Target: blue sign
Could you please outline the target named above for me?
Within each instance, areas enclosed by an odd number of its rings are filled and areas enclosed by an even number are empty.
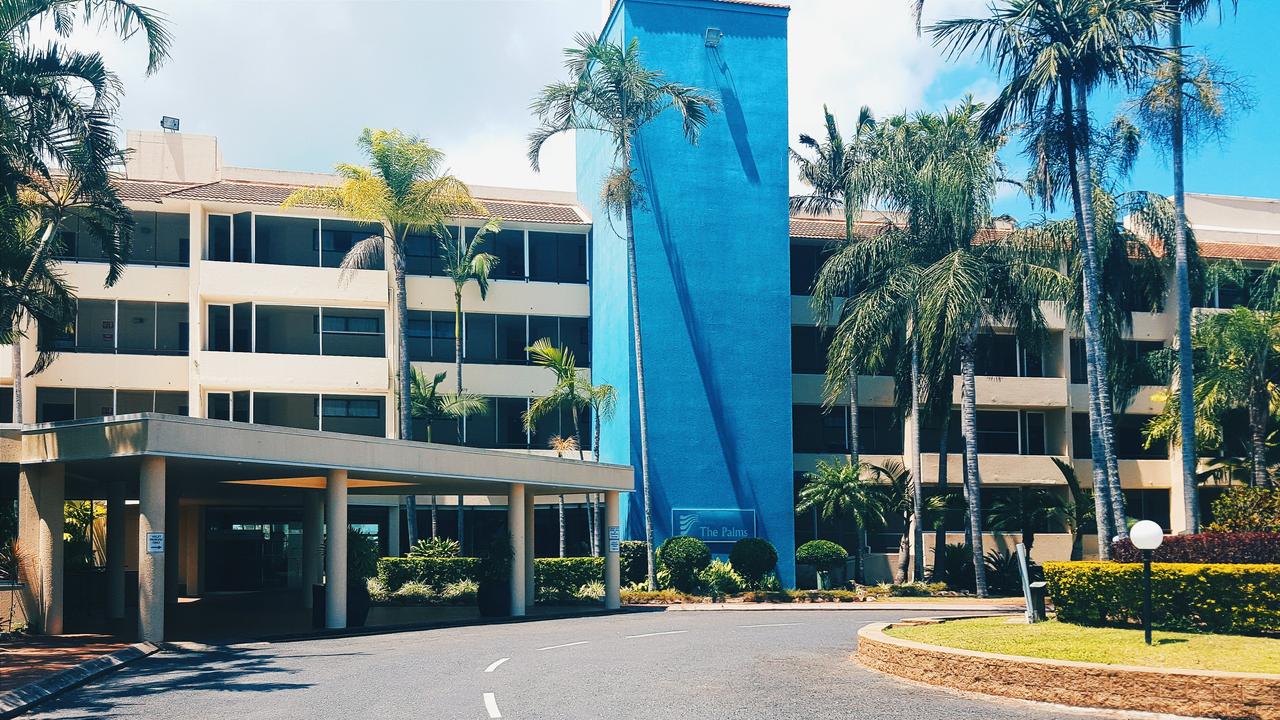
[[[756,511],[751,509],[672,509],[672,526],[674,534],[691,536],[708,543],[722,543],[731,544],[742,538],[756,537]]]

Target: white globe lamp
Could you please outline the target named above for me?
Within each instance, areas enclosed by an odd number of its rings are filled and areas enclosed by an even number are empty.
[[[1143,580],[1144,590],[1143,623],[1145,640],[1147,645],[1152,645],[1151,617],[1152,613],[1151,569],[1152,552],[1162,544],[1164,535],[1163,530],[1157,523],[1147,520],[1138,521],[1130,530],[1129,538],[1135,547],[1142,551],[1143,561]]]

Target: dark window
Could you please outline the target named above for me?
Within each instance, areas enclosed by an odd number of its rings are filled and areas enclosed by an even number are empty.
[[[232,217],[224,215],[208,215],[208,255],[210,260],[228,262],[232,260],[232,237],[231,233]]]
[[[320,261],[316,237],[319,232],[319,220],[312,218],[299,218],[264,215],[256,215],[255,220],[255,230],[254,243],[256,247],[254,258],[256,263],[301,266],[318,266]]]
[[[454,314],[449,312],[415,311],[410,310],[408,316],[407,328],[410,360],[415,361],[452,362],[455,358],[454,323]]]
[[[75,419],[75,390],[70,388],[36,388],[37,422],[54,422]]]
[[[847,428],[847,411],[837,408],[827,411],[816,405],[795,405],[793,409],[793,451],[803,453],[848,453]]]
[[[322,354],[332,356],[383,357],[386,351],[383,332],[383,314],[381,310],[345,309],[321,309],[320,314],[322,318],[323,330]]]
[[[232,341],[232,348],[234,352],[253,352],[253,308],[252,303],[245,302],[236,304],[232,308],[232,326],[233,330]]]
[[[228,393],[209,393],[206,400],[207,404],[206,413],[207,417],[211,419],[226,420],[231,420],[231,395]]]
[[[317,401],[323,414],[321,426],[324,431],[347,433],[379,437],[385,435],[384,398],[349,396],[335,396],[327,395]]]
[[[247,391],[237,391],[232,393],[232,420],[239,422],[250,422],[251,418],[250,409],[251,392]]]
[[[492,363],[497,359],[496,338],[496,319],[494,315],[477,313],[467,313],[464,318],[465,326],[464,340],[465,346],[465,361],[475,363]]]
[[[527,356],[525,349],[528,344],[526,337],[526,316],[520,315],[496,315],[495,320],[495,338],[496,358],[498,362],[508,364],[522,364],[526,362]]]
[[[1022,439],[1022,455],[1046,455],[1045,420],[1045,413],[1022,411],[1023,432]]]
[[[251,212],[242,212],[233,216],[232,223],[232,260],[236,262],[253,262],[252,245],[252,230],[253,216]]]
[[[521,280],[525,279],[524,230],[501,230],[487,236],[479,249],[496,256],[498,262],[491,272],[491,279],[517,279]],[[475,237],[477,228],[466,228],[466,236],[469,240]]]
[[[1166,489],[1143,489],[1141,490],[1123,490],[1126,508],[1126,515],[1141,520],[1149,520],[1158,524],[1166,532],[1170,532],[1170,492]]]
[[[591,364],[590,341],[589,329],[590,323],[588,318],[559,318],[560,332],[560,344],[568,348],[574,353],[577,367],[582,368],[588,368]]]
[[[188,214],[133,211],[135,225],[130,258],[130,262],[166,265],[187,265],[189,260],[190,219]]]
[[[812,295],[813,286],[819,270],[828,253],[820,245],[806,244],[794,240],[790,246],[790,286],[792,295]]]
[[[991,334],[983,334],[978,337],[975,360],[975,371],[976,375],[1018,377],[1018,356],[1017,339],[1014,335]]]
[[[406,236],[406,272],[410,274],[433,276],[442,276],[444,272],[442,237],[434,232]],[[445,231],[450,238],[459,230],[455,227],[448,227]]]
[[[978,410],[977,415],[977,443],[979,453],[1012,454],[1019,454],[1019,416],[1017,411],[990,411]]]
[[[792,326],[791,330],[792,338],[792,372],[799,374],[822,374],[826,372],[827,354],[830,347],[830,334],[816,327],[808,326]]]
[[[586,262],[586,235],[578,233],[555,233],[530,231],[529,236],[529,279],[535,281],[570,283],[583,283],[587,281]]]
[[[1073,384],[1087,384],[1087,358],[1085,346],[1083,339],[1070,339],[1070,382]]]
[[[860,452],[869,454],[900,455],[904,450],[903,431],[901,416],[895,408],[887,407],[859,407],[859,438]],[[848,416],[846,410],[843,415]]]
[[[13,390],[10,386],[9,388],[0,388],[0,423],[9,423],[13,422]]]
[[[1142,429],[1150,419],[1150,416],[1123,414],[1114,414],[1113,419],[1114,436],[1113,445],[1117,459],[1164,459],[1168,457],[1168,449],[1164,442],[1155,442],[1150,449],[1143,446]],[[1091,459],[1091,443],[1088,413],[1073,413],[1072,418],[1073,444],[1073,457],[1080,459]]]
[[[339,267],[353,246],[371,237],[382,238],[382,227],[374,223],[364,223],[345,220],[332,220],[326,219],[321,222],[320,244],[321,262],[324,267]],[[362,266],[368,269],[383,270],[383,259],[379,253],[375,262]]]

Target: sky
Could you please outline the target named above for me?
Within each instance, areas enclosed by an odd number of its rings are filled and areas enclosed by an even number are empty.
[[[562,77],[561,52],[576,33],[600,28],[603,0],[145,0],[168,17],[174,35],[172,57],[155,75],[145,77],[145,49],[137,39],[125,44],[82,30],[71,40],[77,47],[101,50],[126,86],[119,119],[122,128],[158,129],[161,114],[179,117],[185,132],[217,135],[227,165],[327,172],[337,162],[360,161],[353,142],[363,127],[395,127],[422,135],[446,152],[453,172],[470,184],[574,190],[573,142],[565,137],[545,148],[542,173],[533,173],[525,158],[525,137],[534,124],[527,106],[540,87]],[[847,124],[863,104],[879,115],[940,109],[969,94],[984,100],[999,91],[999,81],[977,57],[947,58],[917,33],[906,0],[792,0],[789,24],[791,137],[820,131],[824,102]],[[1186,35],[1192,53],[1210,53],[1249,80],[1256,107],[1232,126],[1226,142],[1206,145],[1188,159],[1189,191],[1280,198],[1280,144],[1271,125],[1280,112],[1280,75],[1273,73],[1272,33],[1280,24],[1280,1],[1243,0],[1237,16],[1227,15],[1220,26],[1216,13]],[[1129,186],[1166,193],[1172,189],[1167,159],[1146,147]],[[984,15],[988,0],[929,0],[926,20]],[[1123,93],[1103,92],[1094,104],[1098,119],[1107,119],[1123,102]],[[996,210],[1024,217],[1034,212],[1025,200],[1008,193],[1001,197]],[[1023,164],[1015,147],[1005,157],[1014,173]]]

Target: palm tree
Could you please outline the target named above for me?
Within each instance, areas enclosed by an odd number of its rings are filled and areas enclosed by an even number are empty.
[[[1266,461],[1267,439],[1272,417],[1280,411],[1280,312],[1255,310],[1238,307],[1230,311],[1201,317],[1193,329],[1192,346],[1197,363],[1192,415],[1195,419],[1195,431],[1201,445],[1208,447],[1220,445],[1224,439],[1223,420],[1228,413],[1244,411],[1248,417],[1250,482],[1259,488],[1271,483]],[[1162,413],[1151,420],[1143,432],[1149,443],[1158,439],[1181,440],[1181,398],[1170,396]]]
[[[553,414],[557,416],[563,411],[568,411],[572,418],[573,434],[566,439],[558,435],[553,436],[551,445],[559,457],[565,452],[577,452],[579,461],[584,459],[580,441],[579,416],[582,409],[590,405],[590,383],[577,368],[573,352],[567,347],[555,347],[548,338],[541,338],[526,349],[535,365],[549,369],[555,377],[555,383],[550,393],[533,401],[523,415],[523,423],[526,431],[533,432],[539,420]],[[560,557],[564,557],[564,496],[560,495],[559,505],[559,522],[561,530]]]
[[[439,387],[448,375],[444,372],[437,372],[429,382],[418,368],[411,368],[410,406],[412,418],[425,421],[425,440],[429,443],[433,441],[433,424],[446,419],[462,420],[469,416],[488,413],[488,400],[481,396],[466,394],[449,395],[439,392]],[[431,538],[438,538],[438,510],[434,494],[431,506]],[[461,542],[461,527],[459,527],[459,542]]]
[[[1013,120],[1051,122],[1060,139],[1069,172],[1069,184],[1084,261],[1083,286],[1085,344],[1090,392],[1090,422],[1095,485],[1099,501],[1109,513],[1099,513],[1099,548],[1104,557],[1109,556],[1109,531],[1127,536],[1118,468],[1113,446],[1112,402],[1105,381],[1108,358],[1099,341],[1101,323],[1097,309],[1099,265],[1095,233],[1088,100],[1090,92],[1105,84],[1135,85],[1146,71],[1166,57],[1166,51],[1152,44],[1162,27],[1173,18],[1161,0],[1132,0],[1104,2],[1093,0],[1000,0],[992,5],[991,17],[942,21],[930,29],[936,41],[953,57],[977,48],[1008,81],[982,118],[983,131],[992,135]],[[1046,193],[1059,193],[1059,188],[1045,184]]]
[[[1229,104],[1244,107],[1247,102],[1230,81],[1224,81],[1214,64],[1206,60],[1187,62],[1184,53],[1182,35],[1184,23],[1202,20],[1212,4],[1222,10],[1223,0],[1166,0],[1167,7],[1175,16],[1169,25],[1170,60],[1155,72],[1136,104],[1147,127],[1162,141],[1161,146],[1171,155],[1176,217],[1174,250],[1175,264],[1175,287],[1178,299],[1177,333],[1179,393],[1179,406],[1187,410],[1180,417],[1180,427],[1183,492],[1189,533],[1199,532],[1199,497],[1197,481],[1197,460],[1193,389],[1195,383],[1192,343],[1191,290],[1187,242],[1188,231],[1185,214],[1185,157],[1188,140],[1194,145],[1201,135],[1220,135],[1224,124],[1229,118]],[[1230,0],[1233,10],[1238,4],[1237,0]]]
[[[445,154],[420,137],[397,130],[364,129],[356,143],[370,163],[368,167],[342,163],[335,168],[342,182],[336,186],[300,188],[288,196],[281,207],[306,206],[329,208],[354,219],[381,224],[382,234],[355,242],[342,261],[340,283],[350,282],[356,270],[376,267],[386,258],[391,269],[393,282],[393,319],[396,330],[396,372],[397,434],[400,439],[412,439],[411,378],[407,330],[406,258],[410,237],[426,233],[449,238],[448,219],[463,214],[480,214],[485,211],[472,197],[466,185],[445,170]],[[410,546],[418,540],[415,496],[405,496]],[[461,396],[461,377],[459,364],[459,392]]]
[[[602,133],[613,143],[614,167],[605,179],[600,192],[603,205],[610,214],[620,214],[624,220],[636,376],[642,486],[647,557],[647,585],[651,590],[656,588],[652,509],[640,304],[633,215],[643,183],[636,170],[634,141],[639,130],[672,108],[681,114],[684,136],[694,145],[717,102],[698,88],[667,81],[662,74],[644,67],[636,39],[625,45],[602,40],[584,32],[575,38],[576,46],[565,50],[568,81],[549,84],[530,105],[541,125],[529,135],[529,159],[534,171],[538,170],[541,151],[548,139],[566,132]]]
[[[1067,486],[1070,499],[1063,507],[1063,519],[1072,537],[1070,559],[1074,561],[1083,559],[1083,536],[1086,529],[1095,519],[1093,507],[1092,492],[1082,488],[1072,464],[1057,457],[1051,457],[1053,461],[1063,476]]]
[[[1000,497],[993,502],[988,515],[990,526],[994,530],[1011,531],[1016,530],[1020,532],[1022,541],[1030,561],[1037,527],[1065,523],[1067,519],[1067,502],[1057,493],[1050,489],[1041,487],[1021,487],[1014,489],[1013,494]]]
[[[591,385],[588,391],[589,404],[592,410],[593,428],[593,460],[600,463],[600,448],[602,424],[611,421],[616,412],[617,396],[616,388],[609,384]],[[591,538],[592,556],[599,556],[600,533],[599,510],[599,494],[592,494],[590,500],[589,527]]]
[[[916,516],[915,487],[910,471],[900,460],[890,459],[879,465],[873,466],[885,484],[879,487],[882,494],[881,504],[885,512],[899,512],[903,525],[903,532],[898,551],[898,564],[894,574],[894,583],[903,583],[907,581],[912,551],[912,532],[914,527],[923,525],[923,514]],[[916,545],[915,550],[916,555],[922,554],[921,545]],[[920,581],[924,579],[923,573],[919,572],[914,579]],[[917,564],[923,566],[922,558]]]
[[[870,108],[863,106],[854,125],[849,144],[845,141],[834,116],[824,104],[825,137],[821,142],[806,134],[799,135],[799,143],[812,157],[794,149],[790,150],[790,155],[797,168],[800,180],[810,187],[810,193],[791,197],[790,204],[792,212],[830,213],[839,210],[843,215],[845,229],[844,246],[851,245],[855,240],[855,224],[866,198],[862,182],[863,169],[868,160],[877,125]],[[829,396],[848,394],[848,442],[851,454],[860,453],[858,429],[858,376],[862,369],[856,362],[837,378],[828,374]],[[825,327],[836,298],[827,292],[820,295],[816,288],[811,301],[819,328]],[[842,278],[843,282],[828,281],[824,286],[832,291],[842,291],[850,298],[855,281]]]
[[[549,440],[549,446],[555,451],[558,458],[562,458],[565,453],[580,452],[579,442],[575,436],[563,437],[559,435],[553,435]],[[564,508],[565,496],[561,493],[558,497],[559,539],[559,557],[564,558],[566,554],[566,533]]]
[[[862,557],[865,546],[866,529],[870,524],[884,524],[883,496],[873,479],[878,473],[875,467],[854,455],[842,465],[819,459],[814,472],[805,473],[806,483],[799,491],[796,513],[815,511],[823,518],[829,520],[849,520],[853,522],[858,534],[858,547],[855,553],[855,580],[860,583],[864,582]]]

